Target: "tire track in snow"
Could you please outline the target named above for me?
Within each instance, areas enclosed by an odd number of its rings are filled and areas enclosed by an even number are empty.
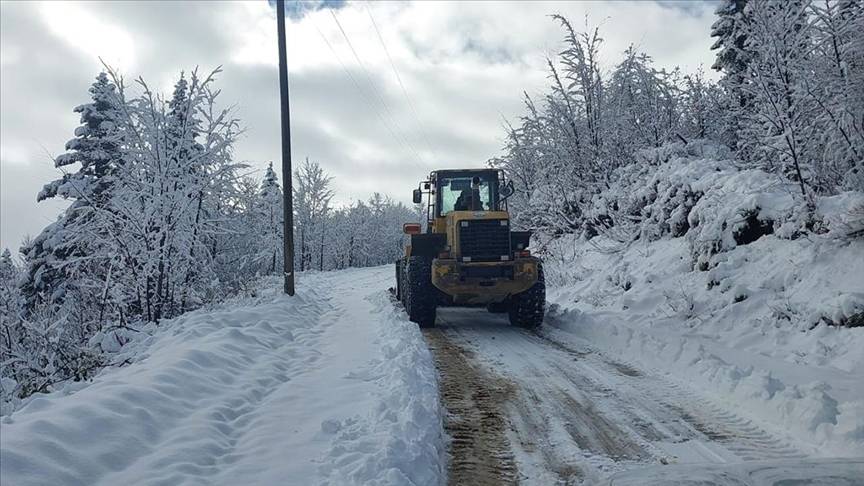
[[[441,380],[439,385],[443,402],[447,410],[445,418],[445,429],[451,438],[450,446],[449,483],[455,485],[490,485],[515,484],[516,469],[505,432],[508,427],[501,405],[512,395],[513,386],[505,380],[480,369],[473,361],[470,352],[452,343],[444,333],[436,329],[424,330],[424,336],[434,356]]]
[[[643,398],[642,406],[652,411],[655,416],[672,416],[675,420],[664,422],[664,428],[673,427],[671,433],[658,439],[674,439],[678,442],[694,439],[718,443],[741,460],[798,459],[808,456],[781,437],[775,437],[751,421],[732,412],[722,409],[718,406],[675,383],[640,371],[628,364],[613,360],[599,353],[581,350],[579,355],[586,356],[591,354],[595,361],[615,372],[609,375],[609,385],[614,385],[611,390],[631,388]],[[539,331],[537,337],[565,350],[573,350],[572,345],[561,343]],[[651,434],[647,434],[646,438],[652,439]]]
[[[673,462],[716,462],[803,458],[807,456],[785,440],[771,435],[747,419],[722,409],[691,391],[667,380],[583,346],[557,340],[542,332],[534,333],[510,327],[500,317],[470,310],[446,310],[438,314],[440,326],[434,333],[449,341],[449,348],[462,348],[459,352],[469,367],[478,367],[487,375],[507,378],[513,388],[502,404],[509,428],[505,430],[518,471],[517,481],[532,484],[578,484],[593,483],[618,471],[650,464],[665,464]],[[442,368],[443,382],[463,379],[459,375],[447,376],[454,371]]]

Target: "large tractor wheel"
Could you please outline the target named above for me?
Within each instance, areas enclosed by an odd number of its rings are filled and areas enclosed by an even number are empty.
[[[532,287],[525,291],[512,297],[509,308],[509,319],[512,325],[528,329],[534,329],[540,326],[543,322],[545,309],[545,279],[542,264],[538,263],[538,280]]]
[[[411,321],[416,323],[421,327],[431,327],[435,325],[436,309],[435,290],[431,278],[431,259],[422,257],[409,257],[405,271],[406,279],[403,288],[403,293],[405,297],[405,307]]]

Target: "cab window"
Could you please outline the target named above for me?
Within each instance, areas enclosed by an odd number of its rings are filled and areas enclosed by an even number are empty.
[[[478,186],[472,188],[472,179],[476,176],[464,176],[460,177],[446,177],[439,180],[439,190],[441,206],[439,216],[443,216],[454,210],[471,210],[484,211],[493,210],[492,185],[488,179],[482,177]]]

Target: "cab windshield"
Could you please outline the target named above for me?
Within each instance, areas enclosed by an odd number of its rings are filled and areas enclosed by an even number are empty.
[[[443,216],[452,211],[488,211],[494,209],[493,181],[487,176],[467,175],[461,176],[443,177],[439,179],[439,186],[440,208],[439,216]],[[473,185],[474,179],[479,179],[479,184]]]

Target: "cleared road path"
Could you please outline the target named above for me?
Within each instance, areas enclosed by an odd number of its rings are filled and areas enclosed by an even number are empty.
[[[440,372],[442,400],[448,411],[444,424],[451,436],[450,484],[594,484],[608,482],[627,484],[628,472],[646,471],[643,481],[657,474],[666,481],[679,470],[685,479],[698,470],[718,472],[717,484],[751,484],[747,482],[723,482],[731,477],[721,465],[760,465],[760,470],[771,469],[800,478],[802,461],[807,471],[826,471],[832,481],[812,484],[862,484],[864,465],[861,461],[815,461],[782,437],[772,436],[748,419],[729,410],[722,409],[679,384],[611,358],[590,347],[587,343],[560,342],[541,331],[533,332],[509,326],[505,317],[478,310],[439,309],[438,327],[424,331]]]

